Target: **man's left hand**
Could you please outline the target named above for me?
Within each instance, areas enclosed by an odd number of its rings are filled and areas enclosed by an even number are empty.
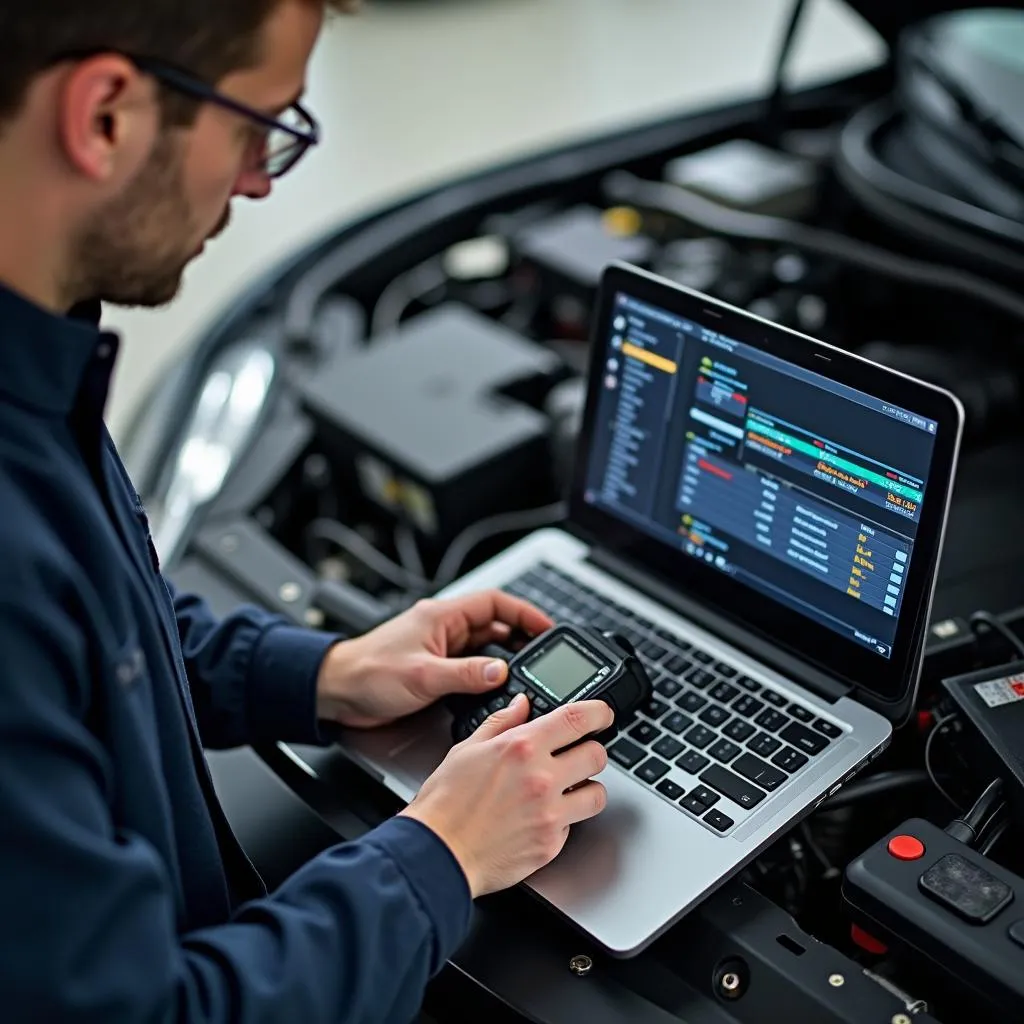
[[[421,710],[449,693],[485,693],[501,685],[507,679],[507,665],[503,661],[464,655],[492,643],[503,644],[514,629],[535,637],[550,628],[554,622],[532,605],[499,591],[488,591],[453,599],[420,601],[412,608],[361,637],[333,646],[325,659],[318,680],[318,717],[357,729],[384,725]]]

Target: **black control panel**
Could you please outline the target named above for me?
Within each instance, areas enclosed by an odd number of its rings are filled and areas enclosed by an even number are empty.
[[[879,941],[910,949],[929,959],[993,1006],[1019,1013],[1024,1004],[1024,881],[924,820],[912,818],[848,865],[842,891],[858,925]]]

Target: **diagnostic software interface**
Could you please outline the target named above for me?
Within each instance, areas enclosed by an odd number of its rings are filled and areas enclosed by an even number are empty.
[[[936,422],[840,384],[699,324],[619,293],[606,350],[585,499],[723,573],[888,658],[895,637],[935,439]]]

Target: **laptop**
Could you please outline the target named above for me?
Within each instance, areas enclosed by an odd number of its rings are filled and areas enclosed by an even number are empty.
[[[524,597],[560,620],[621,632],[634,643],[654,682],[654,697],[608,744],[609,767],[600,775],[610,798],[603,814],[574,828],[561,855],[524,884],[612,956],[634,956],[880,754],[913,710],[964,417],[953,395],[622,263],[604,272],[594,321],[588,391],[565,526],[534,532],[444,590],[443,597],[495,586]],[[450,716],[440,707],[384,730],[344,733],[341,747],[402,799],[411,800],[450,747]]]

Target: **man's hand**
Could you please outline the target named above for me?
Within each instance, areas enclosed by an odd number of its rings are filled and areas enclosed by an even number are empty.
[[[613,713],[603,701],[588,701],[568,705],[528,723],[529,702],[520,694],[510,706],[489,717],[469,739],[455,746],[402,814],[420,821],[444,841],[462,867],[474,898],[517,884],[554,859],[565,844],[571,825],[599,814],[606,807],[606,790],[591,778],[607,766],[607,753],[597,741],[579,741],[612,725]]]
[[[349,727],[366,728],[383,725],[422,709],[449,693],[485,693],[505,682],[508,667],[503,661],[459,656],[492,643],[505,643],[514,628],[532,636],[550,629],[554,622],[530,604],[499,591],[489,591],[454,599],[421,601],[408,611],[359,638],[336,645],[326,656],[318,682],[318,716]]]

